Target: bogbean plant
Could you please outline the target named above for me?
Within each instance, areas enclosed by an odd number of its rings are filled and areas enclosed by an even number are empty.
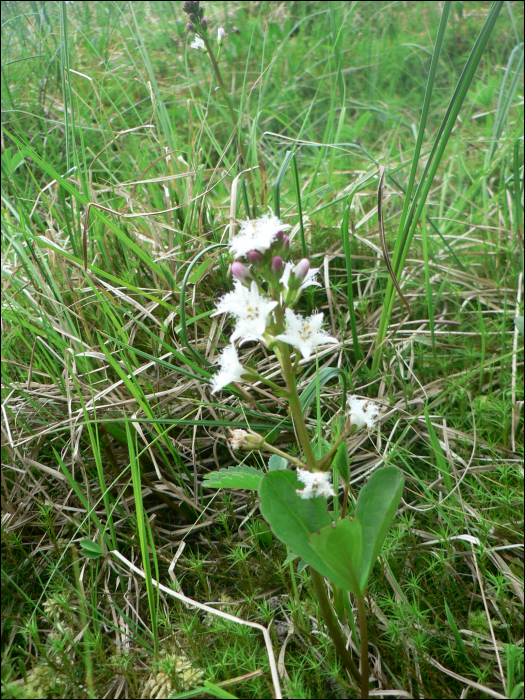
[[[303,291],[311,285],[320,286],[308,259],[304,258],[295,264],[290,261],[290,239],[286,232],[290,228],[270,212],[260,218],[243,222],[239,234],[230,240],[229,248],[234,260],[231,267],[235,289],[220,299],[214,315],[229,313],[236,321],[228,344],[219,357],[220,370],[212,378],[212,393],[217,393],[233,383],[263,382],[288,402],[296,436],[299,457],[287,454],[272,445],[269,439],[249,429],[232,431],[230,442],[234,449],[266,452],[272,454],[266,472],[241,464],[206,475],[206,487],[251,489],[258,491],[261,512],[275,536],[308,564],[321,611],[339,657],[361,688],[362,698],[368,697],[369,679],[367,629],[364,595],[370,574],[398,507],[404,484],[403,474],[395,466],[378,469],[360,491],[352,518],[347,512],[350,475],[347,438],[362,428],[373,428],[379,417],[379,405],[355,396],[348,397],[348,411],[342,422],[333,427],[332,444],[325,448],[322,439],[313,444],[305,422],[296,381],[302,370],[299,359],[310,360],[320,345],[339,343],[322,328],[324,314],[318,313],[305,317],[297,309]],[[187,30],[196,34],[190,48],[206,51],[227,106],[235,130],[238,126],[234,106],[225,85],[211,44],[208,22],[199,1],[186,1],[182,7],[188,18]],[[281,386],[241,363],[235,344],[256,341],[276,355],[281,367],[285,386]],[[361,665],[360,671],[348,650],[337,619],[344,623],[347,614],[353,627],[352,610],[348,596],[349,591],[356,597],[360,635]],[[334,609],[330,602],[324,582],[325,577],[331,581]],[[227,34],[220,27],[216,35],[219,50]],[[241,137],[237,141],[242,161],[247,162]],[[339,478],[343,484],[343,504],[339,509]],[[247,171],[253,202],[257,199]]]
[[[290,239],[285,230],[290,228],[270,212],[259,219],[242,222],[239,234],[230,240],[229,247],[233,260],[231,271],[234,278],[234,289],[219,300],[214,315],[228,313],[236,320],[230,341],[219,357],[220,370],[212,378],[212,393],[217,393],[233,383],[263,382],[288,402],[296,436],[299,457],[287,454],[272,445],[266,437],[247,428],[232,430],[229,440],[234,449],[271,453],[267,472],[242,464],[206,475],[206,487],[246,488],[258,491],[261,512],[276,537],[310,565],[311,577],[320,608],[339,657],[361,687],[362,697],[368,697],[369,680],[367,630],[364,596],[370,574],[398,507],[404,483],[403,474],[393,466],[377,469],[360,491],[352,517],[347,511],[350,474],[347,439],[361,428],[372,428],[379,419],[379,404],[352,396],[347,399],[348,410],[342,421],[334,426],[331,444],[314,443],[306,425],[297,388],[298,375],[302,372],[299,359],[312,360],[318,347],[339,342],[322,328],[323,314],[318,312],[305,318],[297,308],[303,291],[311,285],[320,286],[308,259],[304,258],[295,264],[290,261]],[[284,386],[279,385],[240,362],[236,345],[256,341],[275,354],[281,366]],[[360,633],[361,661],[360,672],[347,648],[338,623],[352,614],[347,592],[355,595]],[[327,594],[324,578],[331,580],[336,615]],[[339,478],[344,486],[342,507],[339,509]]]

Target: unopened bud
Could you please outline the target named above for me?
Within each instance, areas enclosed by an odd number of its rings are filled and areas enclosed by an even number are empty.
[[[239,449],[243,447],[245,443],[245,440],[248,434],[245,430],[240,429],[236,429],[230,431],[229,441],[233,449]]]
[[[258,264],[262,256],[259,252],[255,250],[252,250],[248,252],[246,256],[248,260],[251,264],[256,265]]]
[[[285,249],[289,248],[290,243],[290,239],[288,235],[284,234],[282,238],[282,244]]]
[[[303,258],[294,268],[293,272],[295,277],[297,278],[299,282],[302,282],[306,276],[310,268],[310,262],[308,258]]]
[[[206,28],[207,24],[207,20],[204,18],[202,18],[200,22],[200,24],[202,28]]]
[[[196,17],[194,13],[192,12],[191,11],[188,15],[188,17],[191,22],[195,22]]]
[[[218,30],[218,35],[217,37],[219,46],[220,45],[222,45],[223,41],[226,36],[226,33],[223,27],[219,27]]]
[[[191,32],[193,30],[193,26],[192,24],[188,22],[186,26],[187,30]]]
[[[243,263],[235,261],[232,265],[231,269],[232,275],[242,283],[247,279],[252,277],[249,270]]]
[[[279,256],[274,256],[272,259],[271,263],[271,267],[272,271],[276,273],[280,273],[283,269],[284,265],[283,259]]]
[[[256,433],[250,431],[250,432],[240,429],[235,429],[230,431],[229,442],[233,449],[239,449],[243,448],[248,449],[256,449],[262,447],[264,444],[264,438]]]

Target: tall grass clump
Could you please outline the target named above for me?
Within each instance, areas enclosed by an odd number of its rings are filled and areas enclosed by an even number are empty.
[[[324,3],[103,2],[4,3],[2,15],[2,694],[9,698],[56,697],[426,697],[523,697],[523,4],[514,2]]]

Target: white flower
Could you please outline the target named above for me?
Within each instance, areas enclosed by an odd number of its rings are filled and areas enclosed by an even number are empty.
[[[306,470],[297,469],[297,478],[306,485],[303,490],[296,490],[296,492],[302,499],[309,499],[318,496],[336,496],[335,492],[332,487],[330,476],[330,472],[310,472]]]
[[[370,429],[374,427],[380,415],[381,409],[379,405],[366,399],[361,399],[354,394],[347,399],[347,403],[349,408],[349,418],[352,426],[356,426],[359,429],[365,426]]]
[[[312,285],[321,286],[314,278],[318,272],[320,268],[312,268],[307,272],[298,288],[300,290]],[[289,283],[291,274],[297,272],[297,266],[290,262],[286,262],[284,271],[280,281],[288,292],[289,289]]]
[[[263,340],[268,318],[278,302],[270,300],[260,294],[256,282],[253,280],[249,289],[236,280],[234,291],[227,294],[221,299],[213,316],[222,313],[229,313],[237,318],[236,327],[231,337],[231,343],[239,338],[244,342],[250,340]]]
[[[323,321],[323,314],[321,313],[311,316],[305,319],[295,314],[290,308],[285,309],[286,325],[286,329],[284,333],[276,336],[276,339],[287,343],[298,349],[301,353],[304,359],[309,359],[314,348],[327,343],[338,343],[337,339],[328,335],[325,331],[321,330],[321,326]]]
[[[240,381],[246,372],[239,360],[236,349],[233,344],[225,348],[219,358],[219,363],[221,368],[219,372],[212,377],[212,395],[232,382]]]
[[[206,49],[205,44],[203,40],[196,34],[195,37],[195,41],[190,44],[191,48],[199,50],[200,49]]]
[[[261,253],[266,252],[270,247],[276,238],[279,232],[290,228],[290,226],[282,223],[279,218],[270,213],[257,219],[244,221],[241,224],[241,229],[238,235],[231,240],[229,246],[235,258],[245,255],[251,250],[255,250]]]
[[[246,439],[248,436],[248,432],[242,429],[235,429],[230,431],[229,441],[233,449],[237,450],[242,448],[246,443]]]
[[[223,41],[226,36],[226,32],[225,32],[224,28],[220,27],[218,29],[218,33],[217,38],[219,46],[222,45]]]

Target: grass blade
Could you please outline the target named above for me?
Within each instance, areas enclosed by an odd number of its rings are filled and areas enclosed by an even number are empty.
[[[126,430],[128,447],[130,459],[130,465],[135,504],[136,519],[136,523],[140,544],[141,554],[145,577],[146,588],[152,628],[152,634],[154,642],[154,650],[156,661],[159,656],[158,622],[159,588],[155,597],[154,588],[152,582],[152,576],[148,543],[148,534],[146,529],[145,516],[142,497],[142,486],[140,468],[137,458],[137,437],[136,433],[132,434],[129,423],[126,421]],[[152,546],[152,554],[157,570],[156,554],[154,546]]]
[[[504,0],[499,0],[494,3],[477,39],[461,75],[433,146],[432,151],[412,203],[405,217],[402,217],[393,257],[393,268],[397,278],[403,267],[410,244],[438,168],[465,97],[490,37]],[[385,338],[394,301],[394,284],[389,280],[385,294],[385,299],[378,330],[372,369],[373,373],[377,371],[382,354],[381,344]],[[435,52],[441,47],[436,44]],[[410,189],[407,189],[407,198],[410,194]]]

